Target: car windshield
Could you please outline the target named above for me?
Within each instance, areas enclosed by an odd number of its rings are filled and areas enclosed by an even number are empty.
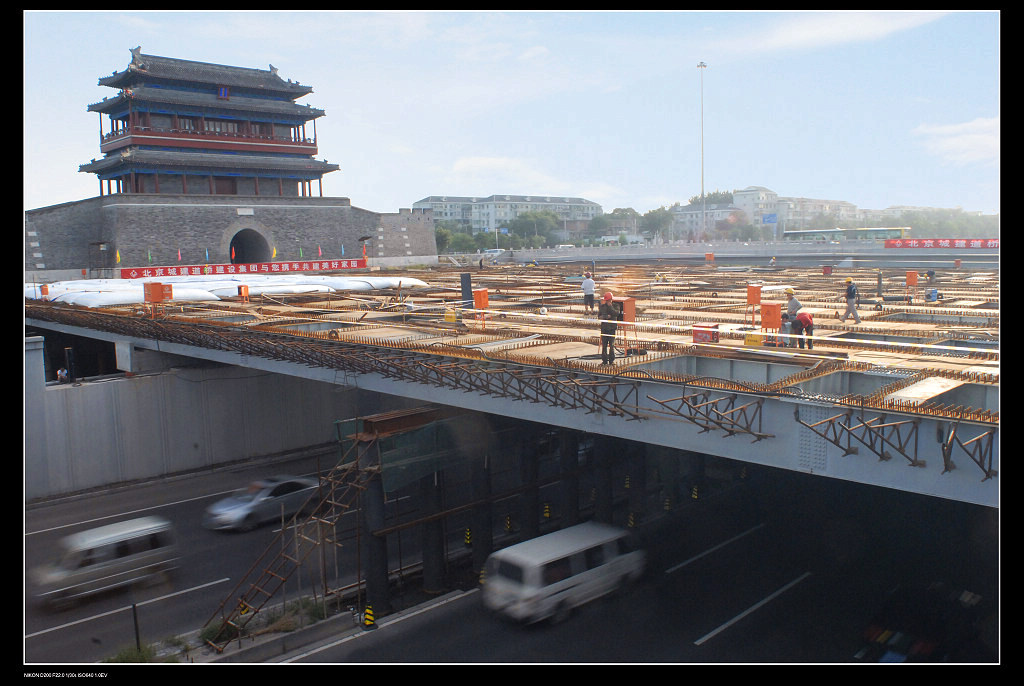
[[[67,570],[73,570],[79,567],[83,556],[83,551],[76,549],[70,549],[60,548],[55,566],[60,569]]]
[[[241,502],[251,502],[265,489],[262,485],[254,482],[245,488],[239,489],[232,493],[231,499]]]

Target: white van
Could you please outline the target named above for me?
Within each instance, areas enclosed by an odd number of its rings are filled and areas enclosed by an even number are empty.
[[[147,580],[177,568],[180,562],[173,528],[166,520],[156,517],[145,517],[96,528],[70,535],[60,541],[56,561],[34,571],[35,594],[38,600],[51,605],[60,605],[87,595]]]
[[[488,609],[526,623],[550,619],[555,623],[564,620],[575,607],[613,591],[641,577],[645,563],[645,553],[637,548],[632,534],[627,530],[594,522],[587,522],[517,544],[490,554],[485,564],[481,599]]]

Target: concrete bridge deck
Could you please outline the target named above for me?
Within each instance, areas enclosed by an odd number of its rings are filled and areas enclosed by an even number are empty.
[[[598,319],[583,308],[578,264],[552,264],[537,266],[509,265],[407,272],[429,287],[372,292],[268,296],[217,302],[85,309],[27,300],[27,323],[118,343],[118,367],[132,372],[133,356],[145,350],[195,357],[625,438],[647,443],[991,506],[998,506],[999,354],[998,276],[993,272],[938,268],[933,284],[923,275],[912,285],[906,269],[845,268],[839,269],[654,265],[599,265],[597,287],[627,301],[633,316],[620,327],[614,365],[600,364]],[[772,304],[784,306],[788,286],[816,320],[812,350],[777,346],[777,332],[763,325]],[[839,321],[845,277],[859,283],[861,324]],[[750,286],[757,286],[761,303],[751,305]]]

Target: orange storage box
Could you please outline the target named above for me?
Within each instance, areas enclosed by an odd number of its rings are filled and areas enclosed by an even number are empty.
[[[719,343],[719,332],[717,323],[699,323],[693,325],[693,343]]]

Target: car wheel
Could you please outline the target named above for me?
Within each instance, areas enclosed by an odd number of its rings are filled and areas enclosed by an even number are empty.
[[[239,530],[243,532],[247,532],[251,531],[255,528],[257,523],[254,515],[250,514],[243,520],[239,526]]]

